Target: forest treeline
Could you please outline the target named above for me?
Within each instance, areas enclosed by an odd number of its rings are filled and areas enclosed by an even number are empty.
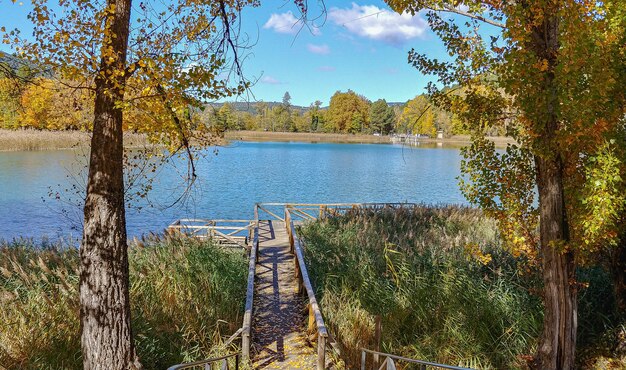
[[[190,124],[196,129],[219,133],[229,130],[248,130],[290,132],[310,132],[364,134],[416,134],[434,136],[440,130],[447,136],[468,133],[461,121],[451,114],[432,105],[426,95],[418,95],[405,103],[387,103],[383,98],[373,102],[351,90],[346,92],[337,91],[330,99],[329,105],[324,107],[319,99],[306,107],[291,105],[291,95],[286,91],[281,102],[265,102],[208,104],[202,109],[190,108]],[[0,128],[12,129],[21,128],[31,128],[43,130],[90,130],[93,119],[93,100],[90,89],[78,88],[70,82],[52,78],[28,78],[28,73],[23,70],[21,78],[0,78]],[[132,104],[132,97],[126,111],[125,129],[132,131],[144,125],[154,111],[159,111],[158,107]],[[496,129],[491,135],[504,135]]]

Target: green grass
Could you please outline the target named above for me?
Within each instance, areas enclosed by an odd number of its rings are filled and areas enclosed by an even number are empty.
[[[514,257],[501,246],[495,222],[486,218],[477,210],[460,207],[424,207],[408,210],[354,210],[343,216],[325,219],[304,225],[300,231],[305,241],[305,255],[326,322],[343,348],[348,366],[357,369],[360,362],[360,347],[375,349],[374,324],[377,314],[382,318],[382,351],[424,360],[483,369],[509,369],[526,368],[528,359],[534,354],[541,328],[543,310],[539,296],[541,281],[536,272],[527,271],[524,261]],[[625,364],[624,360],[614,349],[620,335],[624,336],[624,325],[616,321],[609,275],[599,267],[580,269],[579,280],[590,285],[581,289],[579,299],[579,362],[582,368],[602,368],[607,363]]]
[[[324,315],[346,351],[349,367],[356,367],[360,359],[359,347],[374,348],[374,322],[376,314],[382,317],[382,351],[430,361],[489,369],[515,368],[523,365],[523,355],[531,353],[541,322],[540,300],[528,293],[529,281],[517,271],[518,261],[501,248],[494,223],[484,218],[478,211],[455,207],[435,208],[421,207],[413,210],[353,211],[342,217],[330,218],[307,225],[301,229],[306,245],[306,254],[314,285],[320,295]]]
[[[131,299],[133,331],[138,354],[146,369],[162,369],[173,364],[210,357],[224,351],[221,346],[223,339],[233,333],[241,324],[246,285],[247,263],[243,253],[226,250],[208,243],[185,239],[168,238],[161,240],[157,239],[130,247],[129,254],[131,277]],[[23,241],[0,244],[0,365],[10,369],[81,369],[78,306],[78,252],[75,248],[33,244]]]

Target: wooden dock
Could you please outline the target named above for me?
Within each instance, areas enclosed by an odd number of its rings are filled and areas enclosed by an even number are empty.
[[[337,215],[358,207],[380,208],[414,206],[406,203],[388,204],[298,204],[266,203],[256,205],[254,210],[255,220],[204,220],[182,219],[170,225],[169,231],[183,233],[196,238],[210,238],[220,244],[245,250],[249,257],[248,283],[243,325],[226,343],[234,343],[236,338],[241,337],[240,351],[229,355],[197,362],[172,366],[169,370],[176,370],[204,366],[207,370],[214,364],[225,370],[234,363],[234,369],[238,368],[240,361],[250,363],[254,369],[334,369],[335,365],[326,353],[338,350],[329,335],[308,274],[302,243],[298,237],[295,224],[300,221],[313,220],[317,218]]]
[[[259,246],[256,270],[254,304],[255,309],[252,325],[252,335],[254,339],[254,344],[252,362],[255,369],[312,369],[316,367],[317,356],[316,352],[309,342],[306,333],[306,301],[300,293],[295,277],[295,257],[291,250],[289,239],[284,222],[267,220],[259,222]]]

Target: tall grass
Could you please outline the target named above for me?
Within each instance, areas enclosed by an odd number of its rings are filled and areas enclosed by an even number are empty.
[[[517,270],[518,261],[502,250],[494,223],[482,217],[478,211],[456,207],[431,208],[421,207],[413,210],[354,210],[344,216],[326,219],[304,226],[301,231],[306,243],[306,256],[327,322],[344,348],[349,368],[358,368],[361,347],[373,349],[376,345],[374,335],[374,321],[378,314],[382,320],[382,350],[409,357],[449,364],[477,367],[483,369],[520,368],[524,365],[523,355],[531,353],[540,327],[541,317],[540,300],[528,293],[528,281]]]
[[[502,247],[494,221],[484,218],[478,210],[460,207],[424,207],[412,209],[386,210],[355,209],[342,216],[324,219],[304,225],[301,229],[306,249],[305,255],[326,321],[344,349],[349,368],[359,368],[360,348],[375,348],[375,318],[380,315],[382,322],[381,350],[413,358],[483,369],[514,369],[527,368],[527,362],[535,352],[536,342],[541,329],[543,310],[540,300],[541,280],[536,271],[528,271],[523,260],[516,259]],[[609,274],[600,267],[579,268],[578,280],[581,285],[579,296],[578,365],[585,369],[626,369],[626,323],[621,322],[615,308]]]
[[[30,151],[60,149],[68,149],[80,147],[90,146],[91,134],[83,131],[57,131],[26,129],[11,130],[5,129],[0,129],[0,151]],[[141,147],[149,144],[146,135],[130,133],[125,133],[124,138],[125,146],[132,147]]]
[[[131,278],[131,299],[133,331],[138,354],[144,366],[149,369],[163,369],[172,364],[209,357],[224,350],[220,347],[224,337],[233,333],[240,324],[245,296],[247,265],[243,253],[226,250],[208,243],[185,239],[167,238],[133,246],[129,251]],[[10,369],[82,369],[80,350],[78,291],[78,252],[75,248],[32,244],[26,241],[0,244],[0,365]]]

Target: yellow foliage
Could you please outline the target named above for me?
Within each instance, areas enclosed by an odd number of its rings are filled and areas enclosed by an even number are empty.
[[[38,79],[28,86],[23,93],[21,97],[21,104],[23,108],[20,112],[19,117],[19,126],[40,129],[56,130],[79,129],[85,129],[89,127],[91,120],[92,110],[90,107],[88,94],[84,90],[63,86],[60,82],[49,79]]]

